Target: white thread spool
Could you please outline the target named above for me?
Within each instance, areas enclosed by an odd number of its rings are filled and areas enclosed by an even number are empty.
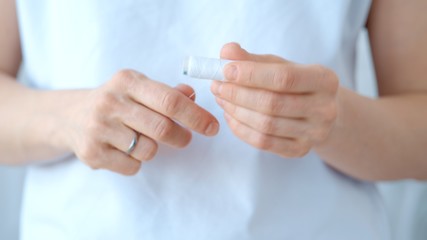
[[[195,78],[203,79],[207,79],[224,80],[223,69],[225,65],[231,62],[231,60],[219,59],[200,57],[190,56],[184,61],[183,70],[183,74]]]

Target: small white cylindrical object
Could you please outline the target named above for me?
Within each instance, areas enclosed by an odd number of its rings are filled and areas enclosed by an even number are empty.
[[[183,67],[183,74],[195,78],[203,79],[207,79],[224,80],[223,70],[224,66],[233,61],[223,59],[219,59],[200,57],[190,56],[186,58]]]

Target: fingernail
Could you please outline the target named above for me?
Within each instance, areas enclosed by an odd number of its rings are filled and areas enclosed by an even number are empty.
[[[215,122],[211,122],[205,131],[205,134],[209,136],[215,135],[218,132],[219,128],[219,124]]]
[[[226,79],[231,81],[236,79],[237,77],[237,67],[235,65],[231,65],[229,64],[225,66],[224,70],[224,74]]]

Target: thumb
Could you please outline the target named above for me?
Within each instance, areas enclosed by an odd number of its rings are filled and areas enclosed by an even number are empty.
[[[248,52],[244,49],[237,43],[233,42],[224,45],[221,50],[220,57],[222,59],[236,60],[245,61],[264,62],[267,63],[280,63],[287,62],[287,61],[280,57],[273,55],[267,54],[263,55],[253,54]]]

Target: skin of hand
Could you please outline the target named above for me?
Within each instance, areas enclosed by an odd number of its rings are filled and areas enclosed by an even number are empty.
[[[39,90],[28,88],[15,80],[22,59],[15,0],[0,1],[0,116],[0,162],[4,164],[23,164],[36,163],[59,157],[69,153],[74,153],[86,164],[95,169],[106,169],[126,175],[132,175],[139,171],[141,163],[154,157],[159,143],[179,148],[185,147],[191,141],[192,131],[209,136],[215,135],[219,128],[218,121],[209,113],[196,104],[193,89],[186,85],[179,85],[174,88],[152,80],[133,70],[121,70],[102,86],[96,89],[80,90]],[[129,155],[126,152],[137,133],[138,139],[137,145]]]
[[[294,63],[273,55],[258,55],[250,54],[235,43],[225,44],[221,52],[221,58],[234,60],[238,61],[227,64],[224,69],[225,81],[214,81],[211,87],[211,91],[216,97],[216,101],[224,110],[224,116],[233,133],[242,140],[259,149],[275,153],[286,158],[301,157],[305,155],[314,147],[326,140],[334,125],[337,120],[337,92],[339,84],[338,78],[331,70],[319,65],[303,65]]]
[[[191,130],[207,136],[214,136],[219,130],[218,121],[209,113],[194,103],[194,92],[192,88],[186,85],[182,85],[172,88],[162,83],[151,80],[139,73],[131,70],[123,70],[118,73],[109,81],[98,89],[84,91],[86,93],[81,95],[80,101],[67,108],[65,113],[61,119],[63,127],[61,131],[65,133],[61,142],[66,143],[65,147],[76,154],[84,163],[95,169],[106,169],[126,175],[132,175],[138,172],[142,162],[152,159],[156,154],[158,143],[162,143],[179,148],[185,147],[191,140]],[[138,136],[138,143],[129,156],[126,152],[136,132]]]

